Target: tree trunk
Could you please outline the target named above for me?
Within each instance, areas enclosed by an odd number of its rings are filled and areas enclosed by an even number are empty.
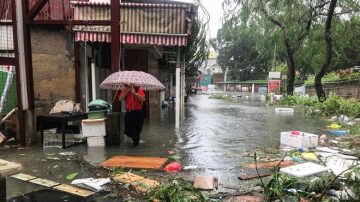
[[[316,75],[315,77],[315,81],[314,82],[317,95],[320,102],[322,102],[326,100],[326,95],[324,91],[322,86],[321,81],[327,70],[330,64],[332,56],[332,31],[331,29],[332,19],[337,2],[337,0],[331,0],[325,26],[325,32],[326,50],[326,54],[324,63],[322,67]]]
[[[284,41],[288,58],[287,63],[288,68],[287,79],[287,95],[293,95],[294,88],[295,74],[295,62],[293,56],[293,51],[290,45],[289,39],[288,39],[287,35],[288,35],[286,27],[283,29],[284,35]]]
[[[265,16],[267,18],[273,23],[279,27],[280,27],[283,32],[284,42],[286,48],[287,58],[288,73],[287,76],[287,95],[293,95],[294,88],[295,74],[295,63],[293,55],[293,49],[291,46],[290,41],[288,35],[288,30],[284,23],[277,19],[272,16],[270,16],[263,6],[262,6],[261,10]]]

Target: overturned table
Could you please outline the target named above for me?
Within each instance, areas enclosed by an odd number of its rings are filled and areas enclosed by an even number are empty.
[[[59,128],[61,132],[62,136],[62,148],[66,148],[72,146],[84,143],[84,142],[75,143],[70,145],[66,145],[65,137],[66,133],[66,127],[68,127],[68,122],[80,120],[87,119],[88,117],[86,113],[76,112],[70,113],[64,112],[60,112],[62,113],[58,113],[39,115],[37,117],[37,131],[41,131],[41,140],[42,146],[44,143],[44,130],[54,128]]]

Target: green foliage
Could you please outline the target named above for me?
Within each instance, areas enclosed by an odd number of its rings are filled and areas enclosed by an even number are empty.
[[[348,187],[352,190],[358,199],[360,198],[360,168],[358,167],[354,167],[352,171],[347,174],[346,183]]]
[[[204,22],[197,18],[193,21],[193,23],[191,27],[191,34],[188,39],[188,45],[180,51],[183,58],[185,61],[186,70],[186,74],[190,75],[194,75],[198,70],[198,69],[207,58],[209,54],[208,43],[207,45],[206,38],[206,32],[207,22]]]
[[[288,191],[290,190],[288,189],[292,189],[297,187],[299,183],[297,179],[284,174],[280,174],[279,172],[276,172],[271,180],[266,184],[264,188],[264,192],[265,198],[269,201],[276,200],[274,199],[279,199],[282,201],[284,201],[285,196],[289,195],[293,195],[293,193]]]
[[[284,97],[280,102],[280,105],[293,106],[303,106],[308,107],[304,109],[310,110],[314,113],[319,112],[318,114],[326,116],[334,116],[345,115],[351,117],[355,117],[360,115],[360,103],[353,100],[347,100],[340,97],[336,95],[331,95],[327,100],[321,103],[314,97],[291,96]]]
[[[319,193],[332,181],[333,177],[334,176],[328,175],[323,175],[325,176],[316,177],[311,179],[309,184],[307,186],[305,190],[310,193],[313,192]],[[336,184],[335,183],[339,186],[340,181],[339,180],[335,180],[337,181],[332,184]]]
[[[346,115],[352,117],[356,116],[360,114],[360,103],[353,100],[346,100],[336,95],[332,95],[324,102],[320,104],[319,105],[319,109],[324,113],[322,114],[330,116],[335,115]]]
[[[147,194],[147,200],[152,201],[156,201],[177,202],[203,202],[208,201],[210,200],[201,193],[201,192],[196,189],[189,183],[179,178],[173,178],[175,179],[171,179],[168,183],[163,186],[159,187]]]
[[[351,126],[349,130],[350,134],[355,135],[360,135],[360,123],[356,123],[358,124]]]
[[[358,79],[360,76],[360,72],[353,72],[349,70],[338,70],[340,71],[332,72],[331,72],[325,75],[322,79],[322,83],[333,82],[342,80],[347,79],[351,80],[352,79]],[[305,84],[308,85],[313,85],[314,83],[314,81],[315,75],[310,75],[306,81],[305,79]]]

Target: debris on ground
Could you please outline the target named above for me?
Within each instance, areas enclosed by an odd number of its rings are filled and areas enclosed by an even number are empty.
[[[2,159],[0,159],[0,173],[4,173],[16,170],[20,170],[22,167],[22,165],[18,163],[14,162],[7,161]]]
[[[78,185],[80,184],[85,185],[96,191],[100,191],[104,189],[103,188],[102,186],[111,182],[110,178],[100,178],[96,179],[92,178],[84,178],[82,179],[73,180],[71,183],[71,184]]]
[[[164,167],[166,168],[162,169],[166,172],[180,172],[181,168],[182,170],[182,165],[178,162],[173,162],[171,163]]]
[[[252,169],[257,167],[258,168],[268,168],[281,167],[285,167],[290,166],[296,164],[292,161],[288,160],[284,160],[280,162],[279,161],[263,162],[259,162],[255,164],[256,163],[249,163],[244,165],[245,168],[252,168]]]
[[[123,174],[114,176],[114,180],[118,181],[119,182],[129,184],[138,192],[140,192],[145,193],[154,188],[158,186],[159,186],[159,182],[158,182],[154,180],[147,179],[141,176],[129,172]]]
[[[103,168],[104,167],[111,168],[120,168],[118,167],[125,168],[129,168],[148,169],[160,169],[165,163],[168,159],[167,158],[151,157],[143,157],[123,156],[115,156],[110,159],[102,163]]]
[[[281,168],[280,171],[281,172],[297,177],[302,178],[300,177],[305,177],[318,174],[324,172],[325,172],[329,169],[327,167],[317,164],[311,162],[307,162],[307,163],[300,164],[292,166],[287,167],[285,168]]]
[[[11,177],[27,182],[43,186],[57,190],[62,191],[80,196],[85,197],[87,197],[95,194],[95,192],[90,191],[73,186],[64,184],[60,184],[60,183],[45,179],[34,177],[36,176],[33,176],[21,173],[17,173],[19,174],[12,175]]]
[[[235,196],[222,200],[225,202],[263,202],[264,200],[264,198],[260,196],[253,196],[249,195],[246,195],[242,196]]]
[[[218,187],[218,182],[217,178],[216,178],[212,176],[196,176],[195,180],[194,181],[194,185],[193,183],[194,188],[200,189],[203,190],[213,190],[213,189]]]

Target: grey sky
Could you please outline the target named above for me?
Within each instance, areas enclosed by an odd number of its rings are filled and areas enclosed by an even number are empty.
[[[216,37],[217,31],[221,26],[222,21],[221,20],[223,14],[222,5],[223,0],[201,0],[202,3],[210,15],[210,21],[209,25],[210,33],[209,33],[207,38],[212,38]]]

